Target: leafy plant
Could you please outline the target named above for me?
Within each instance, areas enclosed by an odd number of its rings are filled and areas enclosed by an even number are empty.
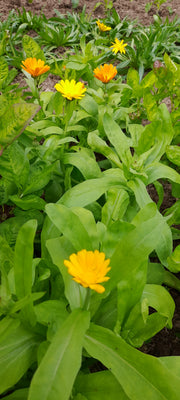
[[[113,399],[168,399],[177,400],[179,396],[179,357],[155,357],[142,353],[141,346],[149,341],[164,328],[172,329],[175,304],[169,288],[180,290],[178,275],[180,270],[179,229],[180,218],[179,207],[180,180],[179,145],[179,20],[162,21],[159,16],[154,16],[154,23],[145,27],[135,21],[121,20],[110,1],[104,3],[106,17],[103,21],[112,29],[101,33],[96,21],[84,12],[63,15],[56,10],[56,16],[47,20],[44,14],[37,16],[25,10],[11,11],[8,19],[0,24],[0,221],[0,397],[5,400],[58,400],[108,400],[110,392]],[[164,210],[164,199],[168,183],[174,204]],[[21,68],[24,73],[26,87],[20,87],[14,80]],[[157,197],[153,202],[150,188],[156,191]],[[120,46],[112,53],[112,43]],[[168,98],[170,107],[163,104]],[[63,46],[61,55],[58,48]]]

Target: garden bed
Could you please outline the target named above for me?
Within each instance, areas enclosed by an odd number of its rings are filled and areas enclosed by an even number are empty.
[[[101,391],[106,396],[105,386],[112,385],[115,400],[121,395],[123,400],[142,399],[147,386],[147,399],[151,400],[158,390],[160,398],[178,400],[176,380],[180,353],[180,260],[180,216],[179,212],[180,176],[179,148],[180,134],[179,50],[180,40],[180,5],[178,0],[169,1],[162,5],[158,13],[155,4],[145,13],[145,1],[113,1],[114,9],[108,1],[98,5],[96,1],[71,1],[35,1],[15,0],[0,6],[2,32],[0,44],[0,119],[2,134],[0,138],[0,240],[1,281],[0,326],[2,334],[0,385],[0,398],[10,400],[36,400],[36,395],[49,400],[47,392],[56,400],[56,390],[60,399],[96,400],[96,389],[101,400]],[[135,373],[137,384],[131,389],[127,378]],[[59,385],[60,377],[64,383],[71,369],[68,384]],[[53,382],[47,387],[47,375]]]

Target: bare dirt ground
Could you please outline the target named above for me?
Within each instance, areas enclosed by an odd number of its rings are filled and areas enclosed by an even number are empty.
[[[25,7],[26,11],[30,10],[37,14],[44,13],[47,18],[55,16],[55,9],[64,14],[65,14],[69,11],[72,11],[72,4],[71,0],[0,0],[0,20],[6,19],[10,10]],[[130,19],[136,19],[144,24],[148,24],[153,21],[153,15],[156,11],[156,8],[154,6],[147,14],[145,11],[145,5],[151,0],[114,0],[113,5],[116,10],[122,19],[126,16]],[[103,17],[104,13],[104,7],[105,6],[101,5],[94,10],[96,5],[99,0],[79,0],[79,3],[75,11],[80,12],[82,11],[84,4],[86,7],[86,12],[93,15],[95,17],[99,18]],[[180,0],[169,0],[160,7],[159,15],[163,18],[167,16],[171,19],[176,15],[180,18]],[[101,0],[102,4],[105,1]],[[170,8],[170,14],[169,11],[169,6]]]

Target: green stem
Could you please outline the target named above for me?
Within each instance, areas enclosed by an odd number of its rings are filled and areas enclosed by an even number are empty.
[[[88,286],[86,293],[86,295],[83,308],[84,310],[88,310],[89,309],[90,301],[91,294],[91,290]]]

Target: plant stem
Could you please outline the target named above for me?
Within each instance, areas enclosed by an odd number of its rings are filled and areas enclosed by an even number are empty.
[[[88,286],[86,293],[86,295],[83,308],[84,310],[88,310],[89,309],[90,301],[91,294],[91,290]]]

